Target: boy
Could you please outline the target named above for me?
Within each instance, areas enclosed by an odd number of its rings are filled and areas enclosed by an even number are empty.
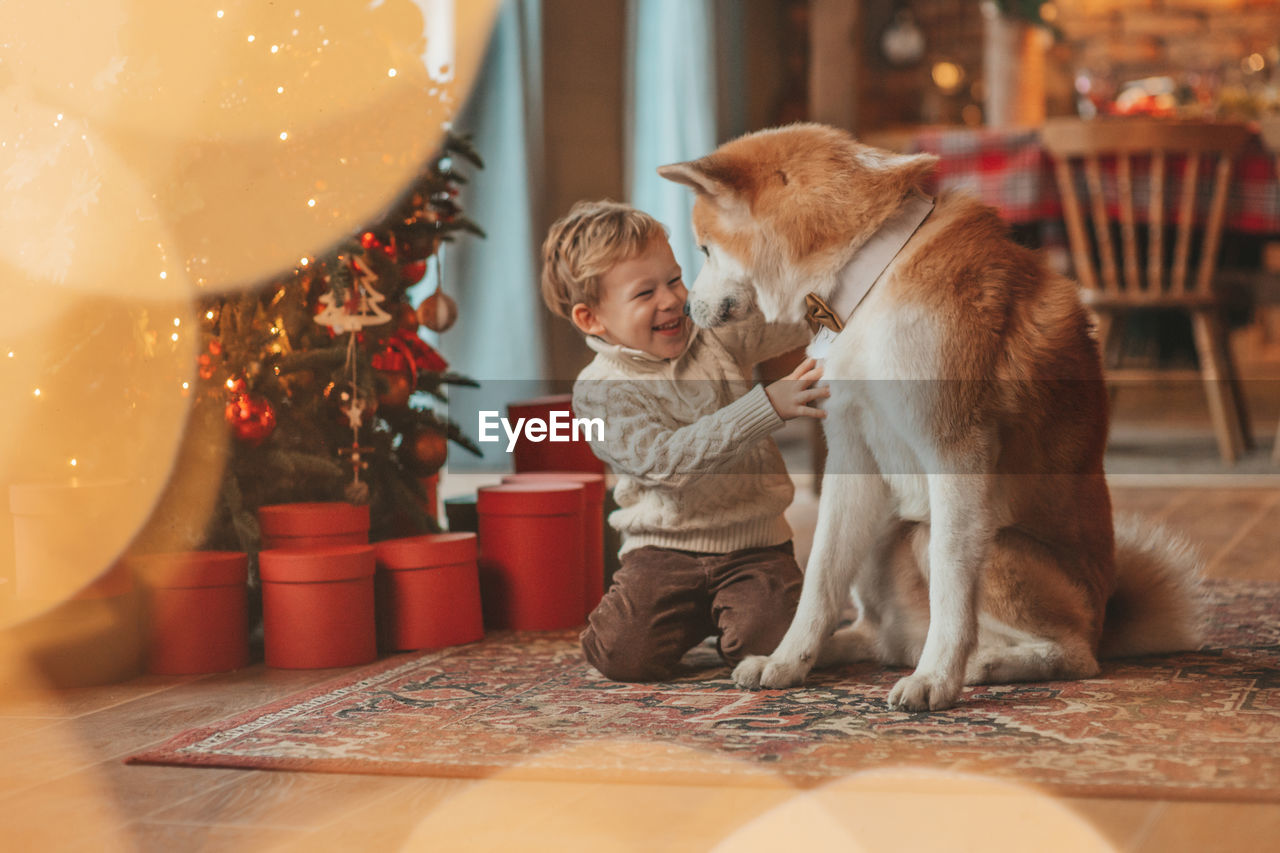
[[[809,404],[830,392],[814,386],[822,372],[810,360],[766,389],[750,381],[753,364],[805,344],[810,337],[804,326],[766,326],[757,310],[743,321],[712,330],[694,328],[685,313],[687,293],[663,227],[650,216],[620,203],[581,202],[551,228],[543,247],[542,295],[550,310],[575,324],[597,356],[578,376],[573,395],[574,417],[603,419],[606,435],[592,447],[618,474],[615,497],[620,507],[609,520],[622,534],[621,563],[609,592],[590,616],[580,641],[587,660],[608,678],[622,682],[669,679],[684,653],[709,635],[717,635],[720,654],[732,665],[747,655],[771,653],[791,623],[802,583],[783,513],[795,492],[771,434],[793,417],[822,417],[825,413]]]

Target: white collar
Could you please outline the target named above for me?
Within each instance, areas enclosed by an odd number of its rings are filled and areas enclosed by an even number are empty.
[[[675,362],[682,358],[692,344],[699,330],[692,326],[684,349],[679,356],[669,359],[662,358],[638,349],[627,347],[609,342],[598,336],[592,335],[586,335],[586,342],[590,349],[600,354],[632,364],[647,364],[656,366]]]
[[[837,274],[835,288],[827,299],[823,300],[814,294],[809,295],[810,303],[827,309],[834,317],[836,330],[825,325],[818,329],[807,350],[809,356],[820,359],[825,357],[827,350],[849,319],[889,266],[934,208],[934,199],[916,190],[906,197],[898,209],[854,254],[847,264]]]

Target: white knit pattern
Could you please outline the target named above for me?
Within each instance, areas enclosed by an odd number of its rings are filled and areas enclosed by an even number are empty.
[[[590,337],[587,343],[598,355],[579,375],[572,398],[575,418],[601,418],[605,425],[604,441],[592,443],[596,454],[610,464],[618,478],[614,494],[620,508],[610,515],[609,523],[623,535],[622,553],[648,545],[701,552],[716,553],[781,544],[793,535],[783,515],[795,492],[772,433],[783,425],[761,385],[752,385],[751,371],[754,364],[805,344],[810,336],[804,326],[766,325],[757,313],[746,320],[712,330],[695,330],[683,356],[666,360]]]

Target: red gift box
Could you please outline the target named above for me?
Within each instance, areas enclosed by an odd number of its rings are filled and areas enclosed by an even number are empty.
[[[540,471],[578,471],[602,474],[606,471],[604,463],[595,456],[586,440],[581,435],[577,441],[529,441],[522,429],[512,450],[515,472]],[[513,425],[520,419],[536,419],[550,423],[552,412],[566,412],[570,424],[574,416],[571,407],[571,394],[562,394],[509,403],[507,407],[508,419]]]
[[[356,505],[343,502],[314,502],[262,506],[257,510],[262,536],[263,550],[301,548],[367,544],[370,524],[368,505]]]
[[[584,566],[582,537],[585,487],[579,484],[558,482],[538,484],[509,484],[479,488],[477,498],[479,561],[485,626],[523,630],[546,630],[573,627],[583,621]]]
[[[379,634],[383,649],[401,651],[437,648],[476,641],[484,636],[478,575],[476,536],[472,533],[444,533],[387,540],[375,545],[377,564],[376,586]]]
[[[585,490],[585,502],[583,518],[584,572],[584,619],[596,606],[604,594],[604,504],[606,491],[604,475],[598,474],[568,471],[564,472],[527,472],[508,475],[503,478],[503,483],[536,483],[565,482],[581,484]]]
[[[148,671],[154,674],[177,675],[219,672],[238,669],[249,662],[247,602],[247,555],[240,552],[197,551],[134,556],[129,561],[139,578],[146,593],[145,602]]]
[[[439,473],[434,473],[426,477],[418,478],[425,494],[425,499],[423,503],[423,509],[430,518],[438,523],[440,517],[438,492],[439,488]]]
[[[295,669],[329,668],[366,663],[376,658],[375,606],[374,589],[375,556],[372,545],[267,550],[259,553],[259,569],[262,582],[266,664],[271,667]]]

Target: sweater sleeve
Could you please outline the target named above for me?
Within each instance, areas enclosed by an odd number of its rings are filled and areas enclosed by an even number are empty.
[[[673,429],[663,423],[658,415],[662,401],[640,391],[643,382],[595,380],[575,384],[573,404],[575,417],[600,418],[604,424],[604,441],[591,441],[593,451],[620,473],[625,473],[648,487],[677,489],[702,476],[714,473],[736,455],[781,427],[784,422],[774,409],[761,384],[726,406],[687,425]]]

